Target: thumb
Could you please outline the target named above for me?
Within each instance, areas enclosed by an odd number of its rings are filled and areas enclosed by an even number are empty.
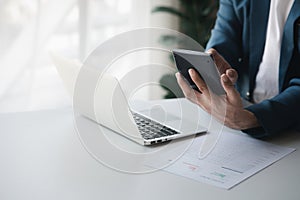
[[[231,104],[236,105],[240,105],[241,103],[240,95],[236,89],[235,90],[234,84],[226,74],[222,74],[221,76],[221,80],[224,90],[226,91],[228,100]]]
[[[226,72],[226,70],[227,70],[232,68],[228,62],[214,49],[210,48],[212,49],[210,49],[206,52],[211,55],[221,75],[222,74]]]

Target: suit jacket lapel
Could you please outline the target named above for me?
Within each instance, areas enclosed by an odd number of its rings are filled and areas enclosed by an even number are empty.
[[[284,82],[284,79],[293,53],[294,47],[294,24],[296,20],[296,19],[300,17],[300,0],[295,0],[295,1],[292,7],[286,23],[284,29],[284,31],[282,40],[281,53],[280,58],[279,79],[279,89],[282,90]]]
[[[255,82],[255,78],[258,71],[259,65],[262,59],[262,55],[263,55],[266,37],[267,26],[269,13],[270,4],[270,0],[261,0],[263,1],[255,0],[251,0],[250,11],[250,20],[251,18],[250,25],[250,51],[249,58],[250,72],[249,70],[250,78],[250,91],[253,91]]]

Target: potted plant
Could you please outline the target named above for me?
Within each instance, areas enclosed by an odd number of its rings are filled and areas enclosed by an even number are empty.
[[[180,18],[179,31],[189,36],[198,42],[204,47],[205,47],[210,37],[211,30],[213,27],[216,18],[216,14],[219,6],[219,0],[179,0],[179,8],[163,6],[158,6],[153,9],[151,13],[165,12],[173,15]],[[175,75],[167,74],[162,77],[160,81],[161,85],[172,85],[172,88],[177,88],[173,86],[178,84],[174,76]],[[174,98],[175,96],[168,88],[164,87],[167,92],[164,98]],[[167,36],[162,36],[162,42],[170,42],[170,38]],[[178,90],[181,89],[177,86]]]

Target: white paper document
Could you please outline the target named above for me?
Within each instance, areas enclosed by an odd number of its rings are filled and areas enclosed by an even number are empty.
[[[187,149],[185,153],[174,162],[170,158],[169,163],[173,162],[172,164],[162,170],[178,175],[193,179],[197,181],[209,184],[226,189],[229,189],[268,166],[294,151],[296,149],[283,147],[259,140],[240,134],[223,132],[215,147],[208,156],[202,159],[199,158],[199,153],[201,145],[205,136],[201,136],[196,138],[191,146]],[[167,157],[163,155],[147,164],[152,167],[158,167]]]

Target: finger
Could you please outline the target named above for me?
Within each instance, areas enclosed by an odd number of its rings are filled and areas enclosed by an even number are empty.
[[[236,82],[238,78],[238,74],[236,70],[232,69],[227,69],[226,72],[226,74],[232,83],[234,85]]]
[[[194,69],[189,69],[189,74],[191,78],[196,85],[200,91],[201,93],[207,95],[208,93],[209,95],[207,86],[206,84],[199,75]]]
[[[182,92],[187,91],[191,90],[191,89],[182,76],[178,71],[175,75],[178,83],[180,87],[180,88],[184,91]]]
[[[206,52],[209,53],[212,57],[220,73],[221,74],[225,73],[227,69],[231,69],[232,68],[229,64],[216,50],[211,48],[212,49],[210,49]]]
[[[190,87],[182,75],[181,75],[178,71],[175,75],[178,83],[184,94],[186,98],[187,98],[193,101],[196,100],[195,93],[196,91]]]
[[[235,105],[239,105],[241,102],[240,96],[238,92],[235,88],[234,85],[226,74],[222,74],[221,77],[221,81],[225,91],[226,91],[228,101],[232,104]]]
[[[174,75],[176,75],[177,81],[183,92],[186,98],[203,108],[205,110],[210,111],[206,109],[208,107],[205,103],[202,97],[202,94],[201,94],[195,90],[190,87],[182,75],[178,72]]]

